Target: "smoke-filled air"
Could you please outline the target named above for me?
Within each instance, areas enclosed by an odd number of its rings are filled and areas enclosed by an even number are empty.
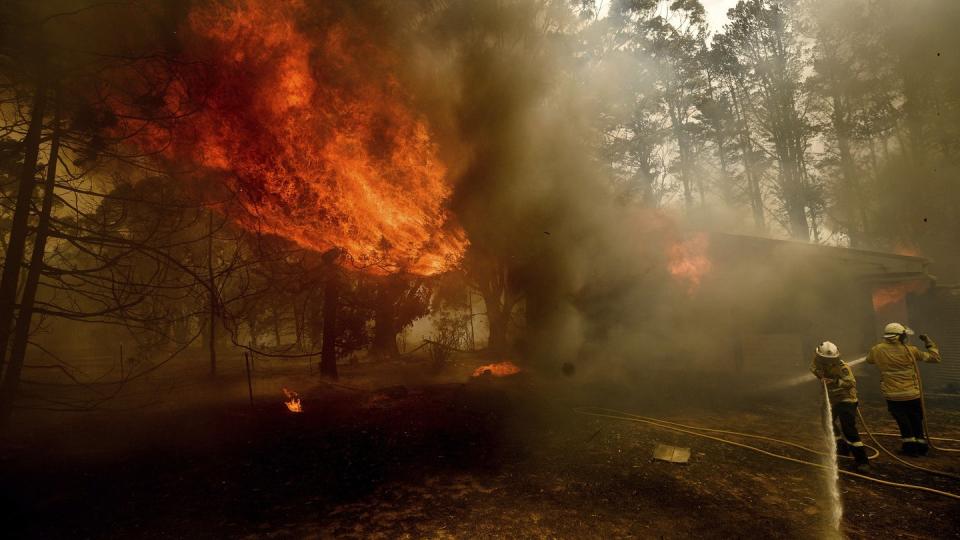
[[[0,0],[0,504],[6,509],[0,536],[14,538],[940,538],[960,534],[960,41],[960,2],[932,0]]]

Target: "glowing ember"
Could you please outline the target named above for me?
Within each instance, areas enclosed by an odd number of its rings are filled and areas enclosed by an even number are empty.
[[[300,398],[298,393],[290,390],[284,387],[282,390],[287,400],[285,404],[289,411],[296,413],[302,413],[303,411]]]
[[[336,19],[328,13],[307,10],[301,0],[238,0],[231,2],[205,2],[191,12],[185,31],[185,73],[167,86],[161,102],[172,118],[168,126],[137,122],[133,111],[114,104],[123,127],[145,152],[158,153],[172,162],[216,174],[236,194],[247,215],[235,218],[250,230],[275,234],[319,252],[340,247],[355,265],[377,274],[399,271],[431,276],[457,265],[468,242],[444,206],[452,191],[426,121],[412,110],[408,96],[395,76],[395,61],[375,45],[373,39],[347,17]]]
[[[919,251],[915,246],[904,244],[897,244],[894,249],[894,253],[899,255],[915,257],[920,257],[921,255]]]
[[[898,303],[904,300],[907,294],[921,292],[925,291],[929,286],[929,282],[920,280],[902,282],[882,285],[875,287],[872,296],[873,307],[875,311]]]
[[[475,369],[472,375],[474,377],[479,377],[488,373],[491,375],[498,377],[513,375],[520,372],[520,368],[510,361],[506,361],[502,362],[496,363],[481,366]]]
[[[667,253],[668,257],[668,269],[672,276],[679,281],[685,283],[689,294],[694,294],[699,287],[703,277],[712,269],[712,263],[708,255],[709,239],[705,233],[698,233],[687,239],[676,242],[668,247]]]

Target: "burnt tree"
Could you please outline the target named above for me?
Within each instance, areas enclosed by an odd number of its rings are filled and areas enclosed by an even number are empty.
[[[18,175],[17,183],[18,187],[14,211],[5,253],[3,271],[0,280],[0,370],[4,366],[13,324],[21,270],[28,236],[28,224],[36,179],[37,163],[40,149],[44,115],[47,99],[45,68],[41,68],[40,80],[34,94],[28,131],[23,140],[23,149],[24,159]]]
[[[337,319],[339,308],[339,301],[341,285],[341,276],[337,263],[343,253],[338,249],[333,249],[324,253],[323,258],[327,275],[323,285],[322,330],[321,358],[319,367],[321,375],[334,379],[338,379],[337,359]]]
[[[30,333],[34,304],[44,261],[47,240],[50,227],[50,217],[53,204],[60,144],[60,133],[59,124],[60,120],[59,91],[55,98],[58,102],[54,116],[43,198],[34,236],[34,242],[24,288],[19,302],[20,306],[13,334],[13,340],[9,357],[0,387],[0,425],[4,425],[8,419],[15,399],[17,395]],[[3,342],[4,350],[7,342]]]

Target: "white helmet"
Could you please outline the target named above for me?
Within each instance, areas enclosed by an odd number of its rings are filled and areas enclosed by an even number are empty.
[[[899,336],[904,334],[909,335],[913,335],[914,333],[911,329],[899,323],[895,322],[891,322],[885,326],[884,331],[884,337],[890,337]]]
[[[816,354],[821,357],[828,358],[838,358],[840,355],[838,347],[833,343],[829,341],[823,341],[816,349]]]

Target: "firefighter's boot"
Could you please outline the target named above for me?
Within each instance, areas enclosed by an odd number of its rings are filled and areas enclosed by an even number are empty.
[[[915,457],[919,455],[917,444],[916,442],[908,441],[903,441],[900,451],[901,454],[910,457]]]
[[[918,439],[917,443],[915,443],[916,453],[920,456],[926,456],[929,451],[929,446],[926,439]]]
[[[855,460],[854,470],[860,471],[869,470],[869,459],[867,456],[866,451],[864,446],[860,445],[861,446],[851,446],[851,450]]]
[[[849,456],[851,452],[850,446],[848,444],[844,439],[840,438],[841,439],[836,439],[836,454],[839,456]]]

